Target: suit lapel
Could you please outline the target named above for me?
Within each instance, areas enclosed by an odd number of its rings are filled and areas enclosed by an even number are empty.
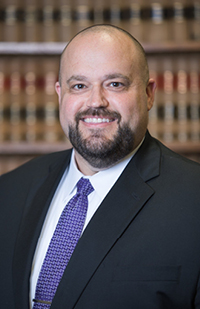
[[[29,307],[29,279],[31,270],[31,266],[34,253],[41,230],[50,202],[66,167],[69,163],[70,155],[66,158],[64,154],[62,162],[57,162],[49,167],[48,171],[42,174],[42,172],[35,183],[37,187],[37,191],[29,194],[29,200],[33,200],[29,204],[28,200],[25,208],[24,215],[18,235],[16,244],[16,248],[13,261],[13,281],[15,294],[16,308],[24,309]]]
[[[154,177],[158,176],[159,170],[160,153],[158,148],[155,143],[150,143],[150,138],[147,133],[147,138],[140,150],[140,154],[138,153],[130,162],[95,214],[87,227],[76,248],[66,269],[52,304],[52,309],[65,308],[65,304],[70,309],[74,307],[90,280],[101,263],[119,238],[125,231],[151,196],[154,194],[154,190],[145,182]],[[149,162],[151,162],[151,166],[149,168]]]

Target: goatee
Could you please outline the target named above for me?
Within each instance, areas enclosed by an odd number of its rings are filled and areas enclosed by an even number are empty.
[[[100,169],[104,169],[112,166],[118,162],[131,152],[134,148],[134,135],[132,131],[127,124],[120,125],[120,120],[121,118],[119,114],[106,111],[102,112],[92,112],[97,116],[112,116],[118,119],[118,129],[116,133],[111,140],[105,137],[101,129],[91,129],[91,134],[89,138],[83,138],[81,131],[79,129],[79,122],[84,113],[76,115],[76,125],[69,125],[69,137],[70,141],[74,148],[92,167]],[[84,114],[91,115],[91,112],[87,111]]]

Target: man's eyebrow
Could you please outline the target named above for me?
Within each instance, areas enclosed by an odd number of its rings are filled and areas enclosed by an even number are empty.
[[[87,79],[85,76],[81,75],[73,75],[67,80],[67,84],[68,84],[72,81],[86,81]]]
[[[124,79],[128,81],[130,81],[130,78],[127,76],[120,73],[114,73],[106,75],[105,74],[104,78],[109,80],[110,79],[120,78]]]

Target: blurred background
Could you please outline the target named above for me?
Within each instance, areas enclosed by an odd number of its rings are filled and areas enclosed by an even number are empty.
[[[0,174],[7,172],[36,156],[54,151],[69,148],[70,144],[64,135],[60,126],[58,116],[58,103],[54,87],[58,77],[59,57],[64,47],[71,37],[82,29],[90,25],[103,23],[115,25],[127,30],[139,40],[146,51],[150,69],[150,75],[157,81],[157,91],[154,108],[150,111],[149,127],[150,133],[172,149],[200,163],[200,0],[184,0],[178,1],[166,0],[160,1],[144,0],[140,1],[124,0],[23,0],[1,0],[0,5]]]

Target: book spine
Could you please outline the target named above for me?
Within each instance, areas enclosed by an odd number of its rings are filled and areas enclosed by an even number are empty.
[[[58,141],[62,139],[64,134],[61,127],[59,120],[58,113],[59,115],[58,106],[58,101],[57,96],[55,90],[55,82],[57,81],[58,77],[58,62],[56,58],[50,58],[50,59],[44,61],[44,99],[45,103],[43,109],[44,118],[43,137],[42,139],[48,142],[54,142]]]
[[[144,40],[144,26],[141,18],[141,14],[142,8],[140,3],[138,2],[140,1],[134,1],[129,4],[129,9],[128,9],[125,17],[126,23],[124,21],[124,27],[137,39],[141,42],[145,41]]]
[[[144,41],[147,42],[155,43],[162,42],[168,40],[168,35],[167,22],[165,18],[164,9],[165,2],[164,0],[159,2],[150,1],[149,6],[146,7],[143,14],[144,22],[143,20],[144,26]]]
[[[103,1],[94,1],[93,6],[93,23],[96,24],[103,24],[104,22],[106,9],[105,11],[105,1],[101,0]]]
[[[189,125],[188,108],[188,68],[187,66],[188,60],[186,55],[181,57],[176,58],[176,89],[176,99],[177,115],[178,127],[177,138],[179,142],[186,142],[189,138],[189,128],[188,123]]]
[[[73,34],[72,29],[73,22],[72,17],[72,9],[70,5],[71,4],[67,4],[63,3],[66,2],[62,0],[60,3],[60,9],[59,24],[59,28],[58,35],[59,41],[63,42],[67,42],[71,39]]]
[[[175,94],[174,96],[175,88],[175,80],[174,63],[173,59],[167,56],[165,56],[163,60],[163,90],[162,95],[163,93],[163,99],[162,97],[164,107],[163,112],[163,124],[164,122],[162,140],[167,143],[173,142],[176,138],[177,124],[175,117]]]
[[[0,61],[0,142],[6,140],[6,129],[5,112],[5,76],[2,59]]]
[[[56,7],[53,0],[47,1],[48,0],[43,0],[42,15],[43,27],[42,25],[43,30],[43,34],[42,41],[47,42],[56,42],[58,39],[58,22],[56,12]]]
[[[193,141],[199,141],[200,139],[200,59],[199,55],[195,55],[195,56],[190,57],[189,64],[189,94],[190,114],[190,140]]]
[[[4,18],[3,37],[3,41],[20,41],[19,32],[19,24],[17,18],[17,6],[14,4],[10,4],[12,5],[7,5],[4,9]]]
[[[21,86],[21,77],[20,72],[17,68],[17,70],[13,70],[10,75],[10,126],[9,139],[14,142],[21,141],[23,138],[23,122],[21,118],[22,98],[21,93],[22,95]]]
[[[121,11],[120,0],[110,0],[109,4],[110,16],[109,21],[110,23],[120,27],[122,26],[121,21]]]
[[[24,80],[24,103],[25,101],[24,107],[25,127],[26,127],[25,131],[24,138],[27,142],[33,142],[38,140],[39,139],[38,135],[38,130],[37,126],[38,122],[37,115],[37,85],[36,64],[34,60],[26,58],[24,61],[24,68],[23,72]]]
[[[190,8],[190,11],[188,24],[189,34],[189,39],[192,40],[199,41],[200,39],[200,2],[196,0],[192,0],[192,5],[188,8],[188,12]]]
[[[186,41],[189,39],[188,28],[188,22],[186,17],[185,14],[186,1],[177,1],[173,3],[173,9],[172,28],[172,33],[171,31],[172,36],[172,40],[176,42],[181,42]]]
[[[80,31],[87,27],[91,26],[93,24],[92,19],[92,5],[90,0],[75,0],[73,4],[73,34],[75,34]]]
[[[24,41],[29,42],[40,42],[42,39],[41,35],[42,31],[41,30],[42,26],[41,21],[41,9],[40,11],[38,6],[37,6],[35,1],[31,0],[26,0],[24,10],[23,8],[24,16],[23,20],[24,24],[23,28],[24,38],[23,36]]]

